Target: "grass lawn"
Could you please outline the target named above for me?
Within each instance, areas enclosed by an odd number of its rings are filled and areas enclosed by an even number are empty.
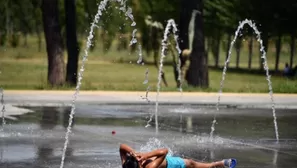
[[[156,68],[152,65],[141,65],[135,64],[138,58],[137,53],[129,54],[127,51],[123,52],[118,52],[113,49],[106,54],[102,53],[100,46],[95,51],[90,53],[85,69],[81,87],[84,90],[116,90],[139,91],[145,91],[148,85],[151,87],[151,91],[155,91],[157,82],[158,73]],[[44,44],[41,52],[37,52],[37,40],[33,38],[28,38],[30,47],[26,48],[21,46],[15,49],[8,47],[4,48],[0,48],[0,87],[7,89],[36,89],[40,90],[45,89],[75,89],[66,86],[59,88],[50,88],[47,84],[47,59]],[[265,74],[259,75],[246,73],[230,72],[227,71],[226,79],[224,83],[224,92],[268,92],[268,86]],[[282,77],[272,76],[273,91],[276,93],[297,93],[297,81],[289,80]],[[183,87],[184,91],[195,91],[218,92],[222,75],[222,69],[218,70],[209,69],[209,77],[210,87],[206,89],[193,88],[189,87],[184,82]],[[172,66],[164,66],[166,77],[169,87],[162,86],[161,91],[177,91],[176,84],[174,80]],[[241,65],[247,65],[246,53],[244,49],[242,53]],[[145,72],[148,67],[149,71],[149,83],[145,85],[143,83],[145,76]],[[254,59],[253,63],[253,67],[258,67],[258,60]],[[270,69],[274,68],[273,61],[269,61],[269,65]],[[145,57],[147,61],[152,61],[152,57]],[[285,61],[287,57],[283,56],[280,61]],[[234,65],[235,60],[232,59],[230,66]],[[170,61],[172,57],[167,57],[165,61]],[[212,63],[212,56],[209,56],[209,62]],[[222,60],[226,53],[222,53]],[[223,65],[223,60],[219,65]],[[279,68],[283,68],[282,64]]]
[[[145,91],[148,85],[151,87],[151,90],[156,90],[157,78],[158,73],[156,68],[151,65],[144,65],[142,66],[135,63],[113,63],[95,60],[95,61],[88,60],[82,82],[82,90],[120,90],[141,91]],[[4,89],[36,89],[40,90],[45,89],[52,89],[46,84],[47,70],[47,63],[45,59],[30,59],[16,60],[6,59],[1,61],[1,73],[0,77],[1,85]],[[236,73],[227,73],[223,91],[230,92],[268,92],[268,87],[265,75],[256,75]],[[296,81],[289,80],[279,77],[272,77],[272,81],[274,92],[285,93],[297,93],[297,86]],[[214,92],[218,91],[220,83],[222,72],[218,70],[209,70],[210,88],[202,90],[188,87],[185,83],[183,87],[185,91],[209,91]],[[176,91],[174,78],[173,75],[173,70],[171,66],[165,66],[166,77],[170,87],[162,87],[162,91]],[[148,67],[149,71],[149,83],[146,85],[142,84],[145,78],[145,72]],[[56,89],[74,89],[69,87],[63,87],[61,88],[53,88]]]

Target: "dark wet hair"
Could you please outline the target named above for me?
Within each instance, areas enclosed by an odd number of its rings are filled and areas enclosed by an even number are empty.
[[[126,158],[126,160],[123,164],[122,167],[125,168],[139,168],[139,164],[137,160],[132,156],[128,155]]]

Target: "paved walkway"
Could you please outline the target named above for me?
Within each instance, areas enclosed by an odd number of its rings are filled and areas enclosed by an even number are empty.
[[[15,105],[36,105],[40,106],[61,105],[70,105],[73,99],[74,91],[28,91],[9,90],[4,92],[5,103]],[[76,103],[101,104],[148,104],[147,100],[145,98],[146,92],[106,91],[83,91],[79,93]],[[175,92],[160,92],[159,96],[159,100],[160,104],[182,104],[180,103],[192,104],[215,105],[218,100],[218,93],[187,92],[183,93]],[[262,107],[264,108],[271,107],[271,99],[268,93],[266,94],[238,93],[223,93],[221,97],[221,105],[233,105],[245,107]],[[277,108],[297,108],[297,94],[273,94],[275,102]],[[157,93],[153,92],[149,92],[147,97],[150,102],[153,103],[155,102]]]

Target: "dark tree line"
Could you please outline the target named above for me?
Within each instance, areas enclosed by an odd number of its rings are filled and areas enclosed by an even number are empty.
[[[168,19],[173,18],[179,22],[180,38],[179,44],[182,50],[192,49],[187,57],[181,56],[183,66],[187,59],[191,63],[184,77],[189,85],[195,86],[208,87],[208,56],[213,54],[214,66],[219,67],[219,61],[222,56],[220,52],[221,46],[226,51],[223,56],[225,59],[232,38],[239,21],[246,19],[252,19],[260,30],[266,52],[271,47],[276,47],[275,58],[275,70],[279,70],[279,65],[281,54],[281,48],[284,43],[289,43],[290,49],[290,56],[289,63],[290,67],[294,67],[294,58],[296,45],[297,21],[297,1],[293,0],[286,0],[280,1],[274,0],[270,1],[246,0],[229,0],[225,1],[217,0],[152,0],[148,1],[136,0],[131,0],[126,4],[132,7],[134,16],[138,26],[138,30],[142,35],[142,46],[147,50],[147,54],[154,53],[159,53],[160,47],[152,45],[147,25],[145,23],[145,18],[150,15],[152,19],[165,25]],[[29,47],[27,41],[27,36],[31,34],[37,34],[38,38],[38,51],[42,51],[42,24],[44,29],[46,44],[46,48],[48,55],[48,82],[54,86],[66,84],[75,85],[77,76],[78,60],[80,45],[80,40],[79,35],[85,38],[90,22],[93,18],[97,10],[97,5],[102,0],[21,0],[0,0],[0,38],[0,46],[10,45],[13,47],[19,47],[21,38],[23,41],[23,46]],[[106,31],[95,37],[104,41],[104,48],[110,48],[111,41],[115,38],[118,33],[122,35],[130,32],[131,28],[123,25],[121,31],[117,28],[125,22],[125,17],[116,8],[114,3],[110,1],[108,12],[103,13],[102,20],[98,26],[103,26]],[[256,42],[253,33],[250,29],[244,29],[244,38],[248,40],[248,46],[249,50],[248,59],[248,67],[251,68],[252,61],[252,57],[255,53],[252,46]],[[191,44],[189,44],[188,26],[193,14],[193,9],[199,11],[194,20],[194,36]],[[236,67],[239,68],[241,55],[242,43],[240,39],[235,43],[236,53]],[[63,54],[65,47],[68,54],[66,68],[63,57]],[[154,44],[160,45],[162,36],[156,36]],[[119,49],[127,49],[127,43],[123,42]],[[263,68],[262,61],[263,60],[259,59],[259,69]],[[284,37],[289,38],[289,41],[285,41]],[[275,46],[270,46],[272,41]],[[96,43],[92,47],[97,47]]]
[[[192,86],[207,87],[209,86],[208,80],[208,76],[207,59],[205,52],[204,40],[203,11],[203,0],[183,0],[181,3],[180,21],[179,28],[180,33],[179,37],[180,37],[179,43],[181,50],[185,50],[191,48],[192,50],[189,57],[190,63],[189,67],[186,73],[186,77],[185,78],[188,84]],[[189,44],[189,25],[191,19],[193,19],[194,27],[194,35],[193,39],[192,44]],[[186,60],[185,56],[181,53],[180,57],[182,64],[181,66],[184,66]],[[193,13],[195,10],[197,13]]]
[[[61,32],[61,28],[59,23],[58,0],[43,0],[41,5],[42,11],[43,24],[46,42],[46,48],[48,55],[48,82],[52,85],[60,85],[64,84],[65,78],[64,67],[63,46],[63,42]]]
[[[67,83],[71,85],[76,85],[77,79],[78,60],[79,52],[79,47],[77,38],[76,21],[76,13],[75,0],[64,0],[66,19],[66,40],[68,56],[66,78]]]
[[[43,0],[41,6],[45,37],[46,37],[46,45],[48,56],[48,82],[53,86],[65,84],[65,69],[63,51],[63,39],[61,33],[61,28],[59,22],[58,0]],[[66,43],[68,55],[66,73],[66,82],[71,85],[76,85],[77,79],[78,57],[79,53],[79,49],[77,37],[76,26],[76,13],[75,0],[65,0],[64,3],[65,12],[66,32]]]

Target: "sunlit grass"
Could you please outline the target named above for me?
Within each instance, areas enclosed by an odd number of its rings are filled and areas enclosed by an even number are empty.
[[[142,66],[135,63],[114,63],[99,61],[93,61],[89,60],[86,64],[84,75],[82,82],[82,90],[120,90],[141,91],[145,91],[148,86],[150,86],[152,91],[156,90],[157,78],[157,69],[152,65],[144,65]],[[74,89],[66,86],[58,88],[52,88],[47,85],[47,65],[45,60],[17,60],[12,59],[10,60],[6,59],[1,61],[1,74],[0,76],[1,86],[7,89],[36,89],[40,90],[47,89]],[[223,91],[228,92],[268,92],[268,87],[265,74],[261,75],[244,74],[231,72],[227,73]],[[297,88],[296,81],[288,80],[281,77],[272,77],[272,83],[275,92],[292,93],[297,93]],[[209,73],[210,88],[206,89],[200,89],[189,87],[184,83],[184,91],[204,91],[215,92],[219,89],[222,72],[218,70],[210,70]],[[164,68],[169,87],[162,86],[161,91],[177,91],[173,73],[173,68],[170,66],[165,66]],[[145,78],[145,72],[148,67],[149,71],[149,83],[146,85],[142,84]]]
[[[156,91],[157,77],[158,73],[156,68],[152,64],[138,65],[136,62],[138,58],[137,52],[123,51],[119,52],[113,47],[108,53],[103,53],[101,44],[99,42],[96,49],[89,55],[81,86],[83,90],[116,90],[145,91],[149,85],[151,91]],[[4,47],[0,48],[1,52],[0,57],[0,87],[7,89],[36,89],[40,90],[49,89],[75,89],[67,86],[56,88],[51,88],[47,83],[47,56],[44,44],[42,46],[42,51],[38,53],[37,44],[37,38],[28,38],[29,48],[21,46],[15,49],[8,47]],[[228,72],[224,84],[223,92],[268,92],[268,86],[265,74],[259,75],[246,73],[232,72]],[[217,92],[219,89],[222,76],[222,69],[216,70],[209,69],[209,79],[210,87],[206,89],[188,87],[184,81],[183,88],[184,91],[194,91]],[[297,93],[297,82],[276,76],[272,76],[273,92],[284,93]],[[161,91],[177,91],[173,73],[173,67],[169,65],[164,67],[167,81],[170,85],[167,87],[162,86]],[[245,48],[242,52],[241,65],[247,65],[247,50]],[[145,72],[148,67],[149,71],[149,83],[146,85],[142,84],[145,78]],[[269,61],[270,69],[274,69],[274,58],[272,52]],[[149,62],[153,62],[153,56],[148,57],[144,51],[144,58]],[[282,68],[282,62],[286,61],[289,55],[283,56],[282,54],[280,68]],[[221,58],[220,65],[224,64],[225,53],[221,52]],[[230,67],[235,66],[235,55],[232,56]],[[254,59],[253,66],[255,69],[259,65],[258,60]],[[166,62],[170,62],[172,58],[169,54],[166,58]],[[209,56],[210,65],[212,65],[212,55]],[[257,53],[252,57],[258,57],[258,52]],[[81,55],[84,53],[81,50]]]

